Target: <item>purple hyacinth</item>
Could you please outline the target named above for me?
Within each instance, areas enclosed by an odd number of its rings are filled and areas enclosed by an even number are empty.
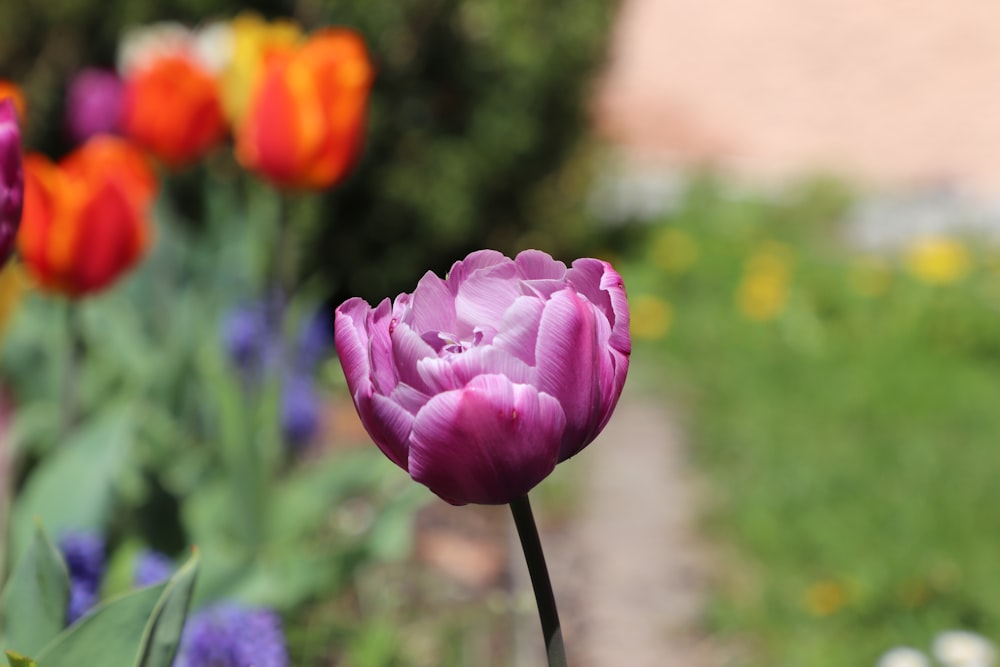
[[[68,134],[75,143],[82,143],[93,135],[117,132],[122,109],[123,83],[113,71],[96,68],[88,68],[81,71],[71,82],[67,92],[65,121]]]
[[[281,408],[281,427],[287,443],[294,448],[302,447],[310,441],[316,433],[319,427],[322,408],[321,401],[310,377],[294,375],[287,379],[283,388]]]
[[[155,585],[164,582],[172,576],[174,569],[174,563],[167,555],[151,550],[144,550],[137,555],[133,577],[133,585],[138,588]]]
[[[281,350],[280,325],[277,320],[280,309],[280,302],[276,297],[238,306],[229,311],[222,323],[222,340],[229,357],[249,381],[259,380],[262,373],[276,367],[281,358]]]
[[[70,580],[70,597],[67,613],[67,625],[72,623],[99,602],[99,591],[105,568],[105,543],[103,537],[93,533],[81,531],[67,532],[58,543],[65,560]]]
[[[281,621],[277,614],[266,608],[253,608],[230,602],[223,602],[203,609],[193,614],[187,621],[173,667],[287,667],[289,663]]]
[[[301,372],[311,372],[321,362],[331,349],[333,345],[333,319],[331,314],[326,308],[321,308],[305,321],[299,332],[295,354],[295,368]]]

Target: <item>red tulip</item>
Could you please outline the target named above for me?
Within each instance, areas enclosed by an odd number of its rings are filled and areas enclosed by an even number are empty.
[[[125,84],[122,118],[122,129],[127,136],[171,167],[181,167],[198,159],[222,140],[226,132],[218,80],[192,58],[177,54],[157,58],[128,74]]]
[[[362,140],[368,99],[373,73],[363,41],[356,33],[342,29],[329,29],[316,33],[300,46],[283,50],[269,59],[251,97],[247,113],[236,132],[236,156],[244,166],[281,187],[312,188],[329,187],[344,177],[356,158]]]
[[[104,289],[109,286],[140,259],[148,245],[150,234],[150,208],[156,189],[155,177],[143,153],[127,141],[106,134],[89,140],[57,165],[40,155],[32,154],[25,157],[25,191],[24,212],[18,239],[18,248],[28,272],[42,288],[75,298]]]

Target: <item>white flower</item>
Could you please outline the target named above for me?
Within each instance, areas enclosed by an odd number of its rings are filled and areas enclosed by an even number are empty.
[[[891,649],[881,656],[876,667],[930,667],[930,661],[922,652],[914,648],[902,646]]]
[[[996,650],[992,642],[984,637],[973,632],[958,630],[951,630],[939,634],[933,642],[932,651],[937,660],[945,667],[991,667],[996,662]]]

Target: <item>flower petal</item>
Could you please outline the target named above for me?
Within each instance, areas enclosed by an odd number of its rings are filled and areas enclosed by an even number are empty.
[[[517,357],[530,366],[536,366],[535,351],[539,325],[544,307],[544,302],[540,299],[533,296],[521,296],[516,299],[505,312],[501,326],[493,341],[493,345]]]
[[[534,384],[537,377],[536,371],[522,360],[502,349],[492,346],[481,346],[462,353],[441,357],[426,357],[420,360],[417,365],[418,372],[430,393],[438,393],[462,388],[478,375],[503,375],[515,383]]]
[[[514,260],[524,278],[528,280],[548,279],[557,280],[563,280],[567,271],[566,265],[562,262],[554,259],[546,253],[538,250],[529,249],[518,254]]]
[[[362,421],[373,440],[383,453],[392,461],[405,470],[408,470],[408,455],[410,434],[415,419],[413,415],[393,399],[375,393],[372,397],[370,417],[368,421],[362,415]]]
[[[447,280],[453,291],[457,293],[457,288],[470,276],[479,270],[501,264],[512,263],[512,261],[500,252],[493,250],[485,249],[471,253],[464,259],[454,263],[448,273]]]
[[[517,297],[521,295],[516,266],[510,261],[476,271],[458,286],[455,304],[458,326],[454,332],[461,337],[468,337],[476,327],[487,326],[496,329],[500,327],[504,313]]]
[[[391,332],[392,349],[395,367],[399,381],[407,384],[423,392],[427,392],[428,388],[418,371],[418,364],[424,357],[438,358],[435,350],[422,339],[411,327],[404,323],[397,323]]]
[[[412,477],[452,504],[502,504],[524,495],[547,476],[554,468],[558,454],[565,420],[562,409],[556,400],[528,385],[512,384],[505,376],[478,376],[464,388],[439,394],[431,399],[418,414],[413,426],[409,456],[410,472]]]
[[[439,332],[454,332],[456,328],[456,320],[455,297],[447,283],[432,272],[428,271],[421,279],[413,293],[408,323],[418,332],[434,331]]]
[[[604,343],[599,338],[598,317],[593,306],[571,288],[556,293],[546,304],[539,327],[536,354],[540,390],[556,397],[565,411],[567,420],[560,461],[575,454],[592,441],[599,431],[598,426],[606,411],[606,405],[612,398],[610,394],[605,396],[606,388],[602,386],[602,377],[613,376],[613,368]],[[606,337],[610,328],[605,321],[603,329]]]
[[[368,303],[359,297],[352,297],[335,310],[334,331],[335,347],[345,375],[350,393],[354,395],[362,388],[366,394],[371,394],[371,368],[369,357],[368,335],[366,325],[371,309]]]

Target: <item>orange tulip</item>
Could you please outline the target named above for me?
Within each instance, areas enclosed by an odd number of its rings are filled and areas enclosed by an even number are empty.
[[[25,157],[25,193],[24,212],[18,239],[18,249],[29,274],[41,288],[75,298],[107,288],[142,257],[148,244],[150,235],[150,208],[156,189],[155,177],[143,153],[125,140],[102,134],[89,140],[57,165],[40,155],[32,154]]]
[[[325,188],[342,179],[352,165],[360,147],[373,71],[362,39],[354,32],[342,29],[328,29],[316,33],[299,47],[275,53],[270,57],[256,86],[245,117],[236,132],[236,155],[241,164],[279,186],[303,188]]]
[[[222,140],[226,133],[218,81],[213,75],[191,58],[177,54],[160,57],[129,74],[125,82],[122,128],[127,136],[171,167],[181,167],[198,159]]]

